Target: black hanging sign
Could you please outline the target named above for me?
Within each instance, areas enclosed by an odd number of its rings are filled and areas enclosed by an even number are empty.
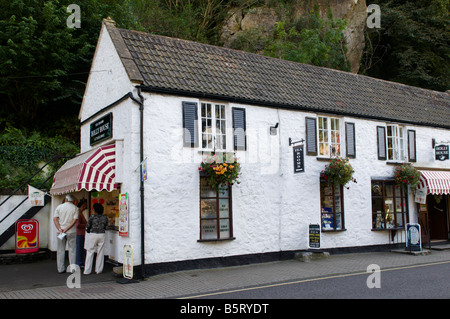
[[[108,114],[90,124],[90,145],[92,145],[100,142],[104,140],[112,137],[112,122],[113,116],[112,118],[112,113],[108,113]]]
[[[303,145],[298,146],[294,147],[293,148],[293,153],[294,169],[294,173],[300,173],[305,171],[304,166],[304,149]]]
[[[435,148],[435,160],[441,160],[439,161],[449,160],[449,145],[445,145],[441,144],[443,145],[436,145]]]

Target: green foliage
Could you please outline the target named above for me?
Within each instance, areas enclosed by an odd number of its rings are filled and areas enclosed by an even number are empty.
[[[348,159],[344,159],[339,157],[335,158],[334,157],[321,173],[321,177],[327,181],[332,184],[338,184],[344,186],[349,182],[352,181],[356,184],[356,180],[353,176],[354,170],[350,163]]]
[[[254,52],[262,51],[264,55],[287,60],[349,71],[350,66],[345,54],[346,50],[344,42],[343,30],[346,28],[346,22],[341,19],[334,20],[331,10],[327,19],[321,18],[317,7],[308,17],[293,21],[287,18],[276,23],[271,35],[266,36],[256,29],[247,32],[240,36],[233,42],[232,47],[238,49]]]
[[[240,183],[238,180],[240,173],[240,165],[237,159],[234,154],[222,153],[218,155],[211,155],[204,159],[200,164],[199,171],[203,172],[207,177],[207,182],[209,186],[213,189],[217,191],[224,185],[232,185],[235,183]]]
[[[407,188],[405,187],[410,186],[413,190],[419,182],[420,180],[421,174],[416,168],[409,164],[402,164],[401,166],[397,166],[394,172],[394,177],[397,184],[401,186]]]
[[[44,136],[40,133],[35,131],[28,133],[22,130],[8,126],[0,135],[0,189],[16,189],[30,177],[44,164],[56,156],[72,156],[79,152],[79,148],[75,143],[60,136],[50,137]],[[42,183],[61,166],[66,159],[51,163],[46,170],[36,176],[31,182],[34,186],[38,186]],[[47,188],[51,187],[52,178],[42,187]]]
[[[448,0],[384,0],[380,2],[381,12],[381,29],[368,29],[367,38],[366,53],[364,61],[365,73],[371,76],[414,86],[443,91],[450,88],[450,76],[448,71],[450,67],[450,48],[449,11],[450,5]]]

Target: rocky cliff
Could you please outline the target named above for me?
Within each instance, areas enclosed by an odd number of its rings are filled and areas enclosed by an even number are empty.
[[[292,6],[289,11],[290,18],[297,20],[302,17],[309,15],[317,4],[321,17],[326,18],[330,7],[335,19],[339,18],[347,21],[347,26],[344,32],[347,50],[347,57],[350,63],[352,72],[357,73],[360,66],[360,61],[364,48],[364,32],[367,15],[367,8],[365,0],[307,0],[303,1],[293,1]],[[237,38],[240,33],[254,29],[257,29],[264,33],[269,33],[281,16],[287,12],[273,4],[272,6],[263,6],[249,9],[235,8],[231,13],[230,17],[225,23],[221,33],[221,37],[225,46],[229,46],[233,40]]]

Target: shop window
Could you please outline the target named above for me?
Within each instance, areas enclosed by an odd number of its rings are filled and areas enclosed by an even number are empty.
[[[389,229],[402,229],[408,221],[408,210],[407,193],[393,181],[372,181],[371,187],[372,199],[372,229],[378,230]]]
[[[207,183],[206,177],[200,176],[200,241],[215,240],[233,239],[231,193],[231,186],[224,186],[217,191],[213,190]]]
[[[321,179],[320,184],[321,215],[322,231],[343,230],[345,229],[344,224],[344,212],[343,193],[343,189],[342,185],[331,185],[326,181]]]

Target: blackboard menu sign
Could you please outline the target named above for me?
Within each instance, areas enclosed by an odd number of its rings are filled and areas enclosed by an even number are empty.
[[[312,248],[320,248],[320,225],[318,224],[310,224],[309,227],[309,247]]]
[[[293,153],[294,169],[294,173],[300,173],[305,171],[304,168],[304,149],[303,145],[298,146],[294,147],[293,148]]]
[[[435,148],[435,159],[440,161],[449,160],[449,145],[436,145]]]
[[[101,118],[90,124],[90,145],[92,145],[100,142],[104,140],[112,137],[112,113],[108,113],[108,114]]]

